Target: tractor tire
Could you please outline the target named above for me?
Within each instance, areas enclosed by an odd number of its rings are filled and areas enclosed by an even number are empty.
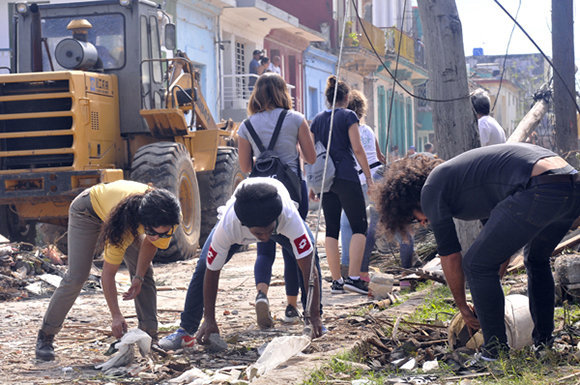
[[[198,179],[202,204],[201,219],[200,246],[204,244],[211,231],[217,222],[217,208],[225,204],[232,195],[236,187],[246,176],[240,171],[237,148],[222,147],[218,149],[215,167],[213,171],[198,174]]]
[[[20,221],[18,214],[10,205],[0,205],[0,234],[7,238],[12,242],[25,242],[35,244],[36,238],[36,222],[32,221]]]
[[[155,262],[165,263],[192,258],[198,246],[201,220],[199,190],[195,172],[190,154],[182,144],[170,142],[160,142],[141,147],[135,154],[131,168],[130,179],[136,181],[144,183],[151,183],[156,187],[164,188],[174,193],[181,203],[182,221],[171,240],[170,246],[164,250],[158,250],[154,259]]]

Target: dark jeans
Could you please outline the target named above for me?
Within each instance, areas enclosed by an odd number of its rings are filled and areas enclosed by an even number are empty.
[[[499,271],[500,265],[519,249],[524,246],[525,265],[528,277],[528,291],[531,315],[534,323],[533,338],[535,343],[547,342],[554,330],[554,282],[550,265],[550,256],[575,219],[580,215],[580,183],[570,182],[544,184],[532,187],[515,193],[501,202],[493,209],[489,218],[473,244],[465,254],[463,261],[463,267],[471,292],[477,315],[481,325],[486,346],[492,345],[496,341],[503,344],[507,343],[504,319],[504,296],[500,282]]]
[[[273,239],[267,242],[258,242],[257,247],[257,257],[254,268],[255,283],[265,283],[269,286],[271,281],[272,269],[276,255],[276,243]],[[305,301],[306,292],[303,285],[301,273],[292,250],[288,250],[283,248],[282,251],[284,262],[284,277],[286,293],[287,296],[297,296],[300,288],[302,295],[302,301]],[[301,187],[302,189],[301,193],[302,199],[298,208],[301,218],[305,219],[307,215],[309,202],[308,192],[305,181],[302,181]]]
[[[181,327],[191,334],[196,332],[203,316],[203,286],[206,267],[206,259],[215,229],[215,227],[208,237],[204,245],[188,288],[183,312],[181,314]],[[290,250],[291,255],[294,255],[292,247],[288,238],[282,235],[272,235],[271,239],[282,246],[283,249]],[[233,244],[228,252],[226,263],[230,260],[233,255],[238,251],[241,245],[237,244]],[[318,273],[319,287],[321,287],[321,272],[317,253],[315,251],[315,262]],[[315,246],[314,238],[307,226],[306,227],[310,238]],[[306,296],[303,296],[302,300],[303,308],[306,304]],[[322,301],[320,301],[320,312],[322,315]],[[321,299],[323,290],[319,290]]]

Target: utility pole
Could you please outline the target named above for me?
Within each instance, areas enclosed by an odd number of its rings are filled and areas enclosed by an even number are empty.
[[[575,99],[576,99],[575,82],[574,45],[573,16],[573,0],[552,0],[552,52],[554,68],[554,92],[553,99],[554,103],[556,134],[556,144],[559,153],[575,166],[579,163],[571,152],[578,150],[578,136]]]
[[[439,100],[458,99],[453,101],[432,103],[433,109],[433,122],[436,140],[438,144],[437,152],[444,159],[448,159],[470,149],[480,146],[479,136],[476,117],[473,111],[470,99],[466,97],[469,93],[461,24],[454,0],[419,0],[418,4],[420,17],[424,30],[426,61],[429,71],[429,79],[428,97]]]
[[[468,86],[466,64],[463,46],[462,28],[456,7],[455,0],[418,0],[420,18],[424,29],[426,61],[429,72],[428,98],[439,100],[451,100],[444,102],[432,102],[433,110],[433,124],[438,147],[437,151],[440,157],[447,160],[466,151],[480,146],[479,134],[476,117],[471,104]],[[480,222],[455,220],[458,237],[464,251],[469,248],[479,233],[481,228]]]

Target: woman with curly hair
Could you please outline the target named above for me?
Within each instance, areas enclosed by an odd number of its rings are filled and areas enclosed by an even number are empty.
[[[47,361],[55,358],[53,343],[55,335],[59,332],[67,315],[89,275],[93,259],[98,243],[104,245],[104,261],[101,280],[104,295],[112,317],[112,334],[119,339],[127,330],[127,325],[119,307],[115,282],[115,276],[121,263],[125,261],[131,277],[131,286],[123,296],[124,301],[134,299],[140,329],[155,337],[157,330],[156,290],[151,262],[158,248],[166,249],[169,245],[173,234],[182,217],[179,201],[171,192],[136,182],[121,180],[107,184],[98,184],[86,190],[74,199],[69,209],[68,232],[68,270],[52,297],[39,331],[36,346],[36,358]]]
[[[326,227],[325,247],[332,278],[331,294],[344,293],[344,289],[362,294],[368,294],[368,283],[360,278],[360,271],[366,239],[367,223],[365,201],[356,166],[355,157],[362,170],[367,182],[368,188],[372,190],[373,182],[369,166],[359,133],[359,119],[353,111],[348,109],[350,87],[345,82],[337,80],[335,76],[329,76],[325,93],[328,105],[332,107],[336,91],[334,118],[332,110],[325,110],[316,115],[312,122],[311,129],[315,142],[320,141],[326,148],[330,134],[331,120],[333,118],[332,139],[328,151],[335,167],[335,175],[333,183],[328,192],[324,192],[322,202]],[[348,276],[344,281],[341,275],[338,241],[340,230],[340,217],[343,208],[351,226],[353,233],[349,247],[349,271]],[[311,198],[315,199],[313,191],[311,191]]]
[[[347,108],[355,112],[360,120],[359,127],[361,142],[365,151],[373,179],[376,181],[382,177],[381,173],[382,167],[386,160],[381,150],[376,137],[371,127],[363,123],[367,109],[367,100],[363,93],[357,90],[352,90],[349,94],[349,103]],[[367,235],[361,267],[361,278],[368,282],[370,278],[368,273],[369,269],[369,260],[375,244],[375,231],[378,220],[378,215],[368,196],[368,187],[366,179],[357,163],[357,169],[365,198],[365,205],[369,206],[370,212],[368,223]],[[341,266],[341,272],[344,268],[343,276],[346,276],[349,264],[349,248],[352,235],[352,231],[344,210],[341,215],[341,221],[340,225],[342,249]]]

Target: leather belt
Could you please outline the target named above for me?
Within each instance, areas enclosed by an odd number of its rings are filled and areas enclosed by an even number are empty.
[[[573,183],[580,182],[580,173],[573,174],[561,174],[549,175],[551,174],[544,175],[540,175],[530,178],[530,179],[527,185],[528,189],[530,187],[547,184],[569,183]]]
[[[383,164],[379,161],[378,161],[376,162],[375,162],[369,165],[369,169],[373,169],[374,168],[382,165]],[[359,174],[363,174],[363,173],[362,169],[358,171]]]

